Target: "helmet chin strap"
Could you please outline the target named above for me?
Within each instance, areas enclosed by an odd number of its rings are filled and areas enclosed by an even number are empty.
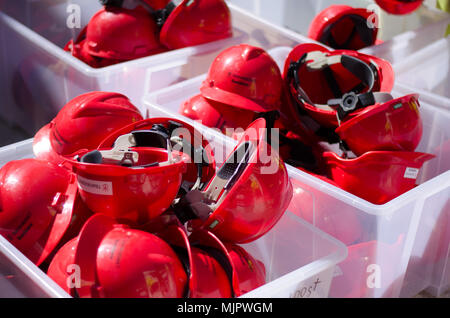
[[[249,141],[243,143],[232,153],[213,178],[205,191],[201,191],[196,189],[190,191],[173,204],[173,209],[180,222],[184,223],[193,219],[200,219],[205,221],[214,210],[216,206],[221,204],[230,190],[240,177],[247,166],[252,155],[255,150],[255,145]],[[211,227],[218,225],[213,223]]]
[[[367,64],[363,61],[355,57],[347,55],[328,55],[321,51],[311,51],[313,52],[306,53],[297,61],[291,62],[288,71],[288,77],[292,79],[296,91],[299,99],[314,105],[319,108],[325,108],[331,105],[323,105],[315,104],[302,89],[298,72],[302,65],[305,65],[309,71],[323,71],[328,83],[336,98],[340,98],[342,94],[340,91],[339,86],[329,67],[335,64],[340,64],[347,70],[355,76],[361,81],[361,84],[352,89],[353,92],[358,93],[365,87],[367,87],[367,91],[371,91],[378,75],[374,67]]]

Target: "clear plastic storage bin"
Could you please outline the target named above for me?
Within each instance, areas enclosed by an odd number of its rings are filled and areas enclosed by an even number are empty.
[[[379,14],[379,38],[385,42],[363,49],[362,52],[378,56],[387,60],[394,64],[400,61],[429,44],[444,37],[447,27],[450,23],[450,15],[426,4],[411,14],[401,16],[391,15],[382,10],[372,0],[344,0],[340,1],[328,0],[285,0],[281,1],[263,0],[248,1],[244,0],[230,0],[230,3],[234,4],[260,18],[270,21],[274,24],[292,30],[306,37],[313,18],[321,11],[332,4],[342,4],[360,8],[366,8]],[[289,44],[279,44],[290,46]]]
[[[447,28],[450,23],[450,13],[445,18],[439,21],[428,24],[418,29],[407,31],[395,36],[391,39],[386,41],[383,43],[359,50],[364,53],[380,57],[387,60],[394,65],[398,63],[401,63],[420,50],[434,42],[444,38]]]
[[[433,284],[433,272],[443,268],[448,260],[448,235],[446,231],[450,226],[448,219],[450,212],[449,200],[450,194],[450,131],[448,127],[450,120],[450,109],[440,108],[419,98],[421,115],[424,127],[422,139],[416,151],[420,151],[435,154],[436,158],[424,164],[417,180],[420,185],[408,192],[383,205],[373,204],[293,167],[288,168],[295,186],[303,199],[301,204],[291,208],[293,213],[303,217],[308,215],[310,221],[316,226],[345,243],[349,249],[349,255],[345,262],[338,265],[338,272],[332,283],[330,297],[385,297],[412,296]],[[206,127],[181,115],[178,111],[182,102],[199,92],[199,88],[206,74],[144,96],[143,103],[151,116],[176,117],[195,125],[206,135],[217,140],[226,139],[230,149],[235,144],[234,140],[224,135],[217,130]],[[268,50],[280,67],[290,50],[287,46]],[[361,235],[352,235],[352,226],[360,227]],[[393,91],[394,97],[399,97],[403,94]]]
[[[0,118],[12,127],[17,126],[30,137],[42,126],[51,120],[67,101],[83,93],[95,90],[113,91],[126,94],[132,101],[138,105],[144,93],[153,91],[206,72],[211,62],[220,51],[232,45],[245,42],[267,48],[284,45],[291,46],[306,40],[304,36],[267,22],[229,3],[233,26],[233,37],[200,45],[168,52],[98,69],[92,68],[62,49],[70,39],[74,39],[96,11],[100,8],[99,2],[92,0],[56,0],[51,2],[38,0],[1,1],[0,18],[0,63],[2,70],[0,77],[0,93],[3,98]],[[155,74],[150,82],[145,81],[148,68],[152,68]],[[71,15],[77,12],[81,13],[79,21],[73,19]]]
[[[418,91],[418,92],[427,97],[431,95],[435,95],[443,97],[442,102],[446,101],[446,107],[450,105],[450,36],[439,40],[423,48],[412,54],[401,62],[394,64],[394,69],[397,75],[396,77],[397,83],[404,87],[407,86]]]
[[[242,296],[245,297],[266,298],[287,297],[328,297],[330,286],[335,270],[335,266],[347,256],[347,249],[344,244],[301,219],[288,210],[276,225],[265,235],[253,242],[242,245],[251,255],[264,263],[266,272],[266,284]],[[0,297],[64,297],[69,296],[63,291],[46,275],[0,235]],[[32,138],[24,141],[0,148],[0,167],[12,160],[27,158],[32,158]],[[226,148],[225,144],[212,142],[213,149]]]
[[[49,297],[58,298],[64,298],[71,297],[46,275],[4,238],[0,234],[0,298],[21,298],[25,297],[32,298],[45,298]]]
[[[56,114],[69,100],[85,92],[98,90],[119,92],[127,95],[134,103],[139,104],[145,86],[147,90],[155,90],[178,81],[203,73],[213,58],[223,48],[246,41],[247,34],[234,25],[232,37],[225,39],[171,51],[102,68],[92,68],[62,49],[70,39],[75,39],[80,31],[88,22],[94,13],[101,8],[99,1],[88,0],[54,1],[17,0],[4,2],[0,15],[0,45],[1,49],[0,62],[2,70],[0,77],[0,93],[3,98],[1,118],[12,126],[19,126],[31,136],[42,126],[51,120]],[[168,69],[171,65],[184,66],[183,73],[167,78],[160,77],[158,82],[146,86],[145,79],[147,68],[156,66]],[[70,17],[73,12],[73,6],[77,6],[80,17],[79,25],[74,24]]]

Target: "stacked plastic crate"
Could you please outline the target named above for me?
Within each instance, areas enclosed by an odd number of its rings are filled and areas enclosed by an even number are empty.
[[[424,133],[418,150],[434,154],[437,158],[425,165],[418,179],[420,186],[383,205],[372,204],[292,167],[288,168],[295,190],[305,198],[300,206],[293,205],[274,229],[247,248],[266,264],[268,284],[244,296],[252,297],[385,297],[412,296],[426,287],[437,295],[450,285],[448,262],[450,255],[449,239],[450,217],[449,197],[450,193],[449,148],[450,133],[446,124],[450,118],[450,106],[448,102],[448,40],[440,40],[419,51],[403,63],[396,64],[418,48],[437,40],[436,36],[446,23],[441,21],[425,28],[400,35],[378,46],[366,49],[370,53],[387,59],[394,64],[397,80],[394,97],[410,92],[419,92]],[[183,118],[177,112],[182,101],[196,93],[212,60],[223,49],[234,44],[245,42],[268,50],[281,67],[290,48],[299,43],[310,42],[306,37],[261,19],[231,4],[234,32],[232,38],[166,53],[99,69],[93,69],[61,50],[68,39],[75,38],[80,29],[67,28],[67,4],[75,4],[82,8],[82,27],[100,6],[92,0],[57,1],[51,6],[46,2],[21,0],[7,6],[0,14],[0,40],[2,44],[1,60],[2,70],[0,92],[5,97],[3,115],[6,121],[23,127],[32,135],[44,124],[48,122],[67,101],[82,93],[95,90],[115,91],[128,95],[146,117],[165,116]],[[6,295],[64,297],[65,293],[3,238],[0,237],[1,277],[0,284],[10,287],[0,290],[13,293]],[[331,218],[345,223],[348,218],[356,218],[367,231],[351,242],[346,239],[346,233],[329,228],[325,220]],[[32,156],[31,139],[0,149],[0,165],[13,160]],[[218,163],[222,161],[235,142],[219,133],[196,124],[214,145]],[[313,295],[304,293],[317,279],[324,283]],[[307,16],[314,16],[326,1],[311,1],[307,4],[316,10]],[[302,214],[312,215],[311,224],[301,219]],[[371,280],[378,268],[381,275],[379,280]],[[435,72],[423,66],[425,60],[429,62]]]
[[[69,5],[78,5],[81,10],[81,28],[101,6],[95,1],[57,1],[51,5],[46,2],[24,0],[5,4],[0,13],[0,27],[2,46],[2,62],[1,94],[5,97],[3,114],[5,122],[23,127],[31,135],[54,116],[68,101],[82,93],[96,90],[113,91],[123,93],[139,106],[141,98],[147,93],[205,72],[212,60],[220,50],[233,44],[249,41],[263,43],[267,48],[279,45],[292,45],[305,39],[301,36],[261,21],[237,9],[231,8],[234,29],[232,38],[172,51],[99,69],[93,69],[61,49],[68,40],[75,38],[80,29],[74,30],[66,27]],[[328,297],[335,265],[346,258],[346,248],[342,243],[287,211],[284,216],[267,235],[246,246],[246,250],[265,264],[267,284],[244,296],[249,297]],[[4,238],[0,236],[0,256],[2,260],[0,271],[1,297],[68,297],[66,293]],[[32,139],[0,148],[0,166],[12,160],[33,157]],[[212,143],[215,148],[221,147],[221,143]],[[141,107],[141,111],[146,115],[146,109]],[[314,291],[309,287],[314,285]]]

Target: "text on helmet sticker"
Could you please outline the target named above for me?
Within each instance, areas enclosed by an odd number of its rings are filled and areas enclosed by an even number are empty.
[[[77,177],[78,181],[78,184],[79,188],[87,192],[95,194],[104,195],[113,195],[113,191],[112,182],[106,181],[98,181],[89,179],[79,176]]]

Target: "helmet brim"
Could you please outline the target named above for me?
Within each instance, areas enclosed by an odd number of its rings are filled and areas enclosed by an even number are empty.
[[[210,87],[203,85],[200,89],[201,94],[206,98],[224,104],[247,110],[252,111],[257,113],[260,112],[266,112],[271,110],[268,109],[259,104],[252,101],[240,95],[226,91],[220,89],[215,87]]]
[[[76,249],[74,263],[78,265],[81,270],[80,275],[81,281],[84,282],[77,290],[79,297],[92,298],[92,288],[96,282],[96,274],[95,261],[97,256],[97,252],[101,242],[108,232],[111,231],[116,223],[114,219],[105,215],[100,214],[96,214],[87,220],[80,232]]]

